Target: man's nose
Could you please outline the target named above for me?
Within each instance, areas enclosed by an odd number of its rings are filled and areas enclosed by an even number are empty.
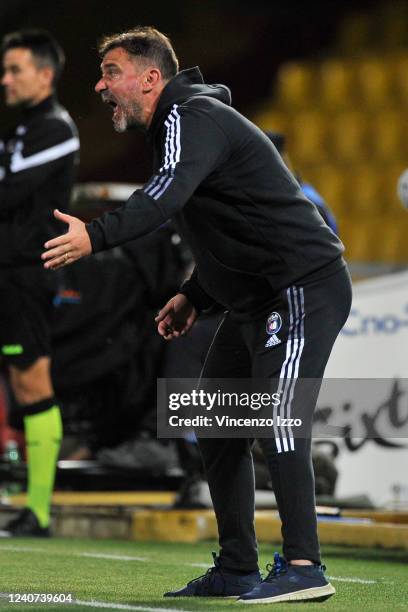
[[[96,84],[94,89],[96,93],[100,93],[102,91],[106,89],[106,85],[103,78],[101,78]]]

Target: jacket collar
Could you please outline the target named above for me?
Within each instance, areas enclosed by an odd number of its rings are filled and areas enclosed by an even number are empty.
[[[167,115],[171,106],[177,102],[185,101],[193,92],[188,89],[193,85],[202,85],[204,82],[202,74],[198,66],[195,67],[186,69],[181,71],[167,83],[162,92],[157,106],[147,133],[147,140],[152,141],[157,132],[165,115]]]
[[[41,102],[34,106],[25,107],[22,112],[24,119],[29,119],[40,114],[43,114],[49,111],[55,106],[56,102],[56,98],[53,94],[48,97],[41,101]]]

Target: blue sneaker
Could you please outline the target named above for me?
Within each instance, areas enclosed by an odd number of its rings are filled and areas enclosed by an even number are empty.
[[[274,603],[311,600],[318,601],[323,601],[335,593],[335,589],[326,579],[324,575],[325,566],[318,564],[307,566],[297,566],[288,564],[278,553],[274,553],[274,565],[268,564],[267,569],[269,572],[267,576],[261,583],[238,599],[239,603],[249,604],[266,603]]]
[[[231,573],[221,567],[219,559],[213,551],[214,566],[208,569],[205,574],[191,581],[184,587],[179,590],[166,592],[163,597],[208,597],[237,598],[245,593],[252,590],[256,585],[261,583],[261,576],[258,570],[244,575],[239,575]]]

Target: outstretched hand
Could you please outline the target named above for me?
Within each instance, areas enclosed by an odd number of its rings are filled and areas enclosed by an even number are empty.
[[[158,333],[166,340],[171,340],[178,337],[183,336],[190,330],[198,316],[196,309],[189,301],[185,295],[181,294],[177,294],[160,310],[155,320],[157,324]]]
[[[61,267],[71,264],[82,257],[92,253],[92,248],[89,236],[84,223],[77,218],[61,212],[56,209],[53,214],[58,220],[62,221],[68,225],[68,232],[47,242],[43,245],[47,250],[40,256],[44,262],[44,268],[55,270]]]

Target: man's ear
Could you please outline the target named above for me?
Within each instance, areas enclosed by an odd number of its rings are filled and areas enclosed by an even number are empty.
[[[143,88],[146,93],[150,92],[156,85],[162,81],[162,76],[160,70],[157,68],[153,67],[148,69],[147,69],[143,78]]]
[[[54,78],[55,76],[55,71],[49,66],[44,66],[41,70],[41,76],[43,83],[47,86],[52,87]]]

